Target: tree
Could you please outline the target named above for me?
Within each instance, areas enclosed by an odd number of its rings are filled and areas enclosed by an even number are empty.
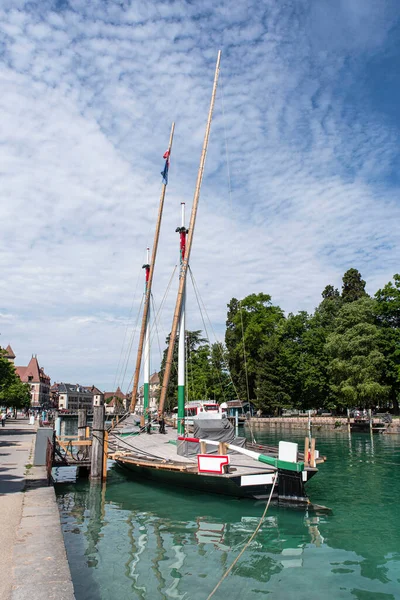
[[[186,395],[189,400],[213,399],[219,403],[235,397],[229,374],[226,367],[226,351],[222,344],[217,343],[210,346],[205,338],[201,337],[201,330],[195,331],[186,331]],[[177,374],[178,362],[178,338],[174,346],[173,364],[167,393],[165,410],[171,410],[177,405],[177,394],[178,378]],[[161,365],[160,378],[161,386],[163,381],[167,352],[167,347],[164,351]],[[166,340],[167,346],[169,342],[169,335]]]
[[[398,274],[393,275],[394,283],[390,282],[376,292],[375,297],[378,303],[377,307],[377,311],[383,324],[394,329],[400,329],[400,275]]]
[[[331,285],[327,285],[323,291],[322,294],[323,299],[336,299],[340,298],[340,294],[337,288],[335,288]]]
[[[249,295],[240,302],[234,297],[228,305],[225,340],[227,351],[229,369],[234,383],[239,395],[242,400],[248,399],[256,401],[259,391],[259,364],[262,359],[261,354],[267,339],[275,334],[279,324],[284,318],[283,312],[278,306],[274,306],[269,295],[261,293]]]
[[[18,409],[22,408],[29,407],[31,398],[29,385],[22,383],[16,373],[14,365],[5,358],[5,352],[0,348],[0,405]]]
[[[383,352],[384,340],[380,329],[376,323],[375,310],[375,301],[368,297],[363,297],[350,303],[344,304],[337,317],[335,331],[329,334],[325,347],[329,359],[327,370],[330,381],[330,388],[339,406],[359,406],[372,407],[389,397],[390,387],[385,380],[384,374],[387,367],[387,361]]]
[[[31,398],[29,384],[23,383],[17,377],[16,380],[7,387],[4,393],[4,404],[11,408],[18,409],[22,409],[29,408],[31,403]]]
[[[386,379],[391,388],[390,399],[397,414],[399,413],[400,373],[400,274],[395,274],[393,278],[395,283],[390,282],[376,292],[375,296],[376,300],[376,311],[378,320],[381,326],[385,344],[384,349],[384,353],[386,357],[388,366],[386,373]]]
[[[357,269],[351,268],[343,275],[342,298],[343,302],[353,302],[363,297],[367,296],[365,289],[366,282],[361,278],[361,275]]]

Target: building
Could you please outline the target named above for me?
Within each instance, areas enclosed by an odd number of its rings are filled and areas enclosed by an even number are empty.
[[[58,383],[58,406],[60,410],[76,411],[79,409],[84,408],[91,411],[93,407],[93,395],[91,388],[79,385],[80,384]]]
[[[55,382],[51,385],[50,390],[50,403],[52,407],[56,408],[58,407],[59,399],[59,383]]]
[[[4,349],[5,354],[5,358],[14,364],[15,357],[16,357],[10,345],[9,344],[5,350]]]
[[[127,409],[127,395],[123,394],[119,386],[115,392],[104,392],[104,398],[105,410],[106,414],[123,414]]]
[[[29,383],[31,394],[31,407],[49,407],[50,403],[50,377],[44,373],[44,369],[40,367],[36,355],[33,355],[27,367],[16,366],[16,372],[23,383]],[[8,348],[12,351],[8,345]]]
[[[151,376],[149,382],[149,409],[153,411],[158,409],[158,405],[160,387],[160,383],[159,374],[155,371]],[[144,386],[142,385],[139,389],[139,395],[136,410],[139,414],[143,414],[144,400]]]
[[[99,406],[103,404],[104,402],[104,393],[99,390],[96,386],[92,385],[90,388],[86,388],[92,393],[93,399],[93,406]]]

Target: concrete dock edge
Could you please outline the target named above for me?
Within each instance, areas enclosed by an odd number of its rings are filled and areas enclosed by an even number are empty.
[[[74,590],[61,528],[60,517],[53,486],[47,486],[45,467],[33,467],[27,477],[22,510],[22,516],[17,532],[13,558],[14,563],[12,600],[74,600]]]

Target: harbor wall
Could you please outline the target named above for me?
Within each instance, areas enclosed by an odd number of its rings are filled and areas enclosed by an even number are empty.
[[[307,430],[308,426],[308,416],[295,416],[293,417],[273,417],[263,418],[251,417],[250,421],[252,427],[282,428]],[[347,429],[347,417],[320,416],[316,417],[314,415],[311,419],[312,428],[322,428],[330,430],[331,429]]]
[[[250,422],[252,427],[269,428],[281,428],[296,429],[306,431],[308,430],[308,416],[294,416],[292,417],[273,417],[263,418],[251,417]],[[322,429],[327,430],[347,430],[348,424],[347,417],[323,416],[311,416],[311,424],[314,431]],[[400,419],[394,419],[390,426],[385,430],[385,434],[400,434]],[[373,425],[382,423],[382,420],[378,417],[372,419]],[[350,418],[350,423],[354,422],[354,418]],[[249,426],[247,421],[244,426]]]

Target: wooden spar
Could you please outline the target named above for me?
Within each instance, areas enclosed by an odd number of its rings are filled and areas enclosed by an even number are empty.
[[[160,200],[157,221],[153,244],[149,275],[146,290],[143,312],[141,330],[138,347],[137,359],[136,363],[130,408],[130,412],[134,412],[136,404],[139,378],[143,351],[144,340],[150,303],[152,283],[159,238],[164,202],[167,184],[163,182]],[[175,124],[173,121],[171,128],[168,150],[168,160],[171,154],[174,132]]]
[[[180,278],[177,298],[170,337],[163,379],[160,396],[159,407],[159,411],[163,414],[168,387],[173,360],[173,354],[180,316],[186,281],[187,272],[194,232],[198,204],[203,176],[211,124],[219,75],[221,52],[220,50],[218,53],[210,106],[198,173],[194,196],[184,259],[181,266]]]

